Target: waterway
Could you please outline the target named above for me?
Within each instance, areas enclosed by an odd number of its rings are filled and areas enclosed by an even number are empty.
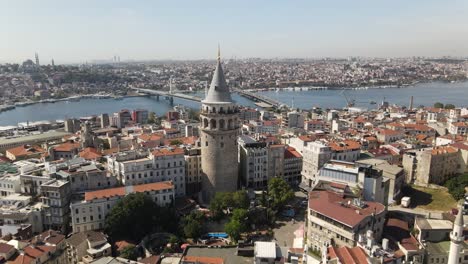
[[[125,97],[121,100],[116,100],[111,98],[107,99],[94,99],[88,98],[77,101],[60,101],[53,103],[39,103],[21,107],[17,107],[11,110],[0,113],[0,126],[15,126],[21,122],[30,122],[46,120],[63,120],[69,118],[76,118],[107,113],[111,114],[122,109],[146,109],[154,112],[158,115],[163,115],[168,111],[174,108],[169,102],[161,97],[159,101],[154,97]],[[195,109],[200,109],[200,103],[182,99],[174,98],[174,105],[180,104]],[[236,94],[233,94],[233,98],[238,104],[253,107],[255,107],[255,103],[247,99]],[[200,96],[203,94],[196,94]]]
[[[411,96],[413,96],[413,105],[416,107],[420,105],[431,106],[436,102],[449,103],[459,107],[468,106],[468,82],[458,82],[454,83],[438,82],[421,83],[414,86],[402,87],[357,89],[353,90],[320,90],[298,91],[279,90],[278,92],[274,91],[269,91],[259,92],[263,95],[277,100],[289,106],[294,105],[295,108],[306,109],[311,109],[312,107],[333,108],[343,108],[347,104],[345,96],[350,100],[355,100],[357,107],[372,109],[377,107],[384,99],[391,104],[403,105],[408,106],[410,101]],[[377,104],[370,104],[373,100]]]
[[[162,115],[172,108],[168,101],[161,98],[158,102],[155,97],[127,97],[122,100],[106,99],[82,99],[78,101],[62,101],[54,103],[41,103],[20,107],[0,113],[0,126],[16,125],[20,122],[48,120],[63,120],[67,118],[88,116],[116,112],[122,109],[133,109],[142,108]],[[448,83],[435,82],[433,83],[423,83],[413,86],[401,88],[387,88],[383,89],[371,88],[364,90],[345,90],[345,94],[350,100],[356,100],[356,106],[371,109],[376,107],[385,98],[390,104],[409,105],[410,96],[414,96],[414,106],[424,105],[429,106],[436,102],[449,103],[459,106],[468,106],[468,82]],[[263,95],[268,96],[290,106],[294,103],[294,108],[309,109],[315,106],[326,108],[342,108],[347,104],[342,90],[325,90],[291,91],[271,91],[259,92]],[[196,102],[175,98],[174,105],[181,104],[194,109],[200,109],[200,104]],[[255,107],[255,103],[234,93],[232,98],[240,105]],[[371,100],[378,104],[370,104]],[[198,97],[203,95],[197,92]]]

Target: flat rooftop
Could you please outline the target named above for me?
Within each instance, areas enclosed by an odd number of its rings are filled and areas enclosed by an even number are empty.
[[[70,135],[70,133],[62,131],[49,131],[51,132],[47,132],[39,134],[34,134],[16,137],[14,138],[0,138],[0,145],[7,144],[19,144],[23,142],[34,141],[44,141],[53,138],[60,138],[67,135]]]
[[[422,217],[418,217],[416,220],[417,225],[422,229],[431,229],[448,230],[452,230],[453,226],[452,222],[448,220],[438,219],[427,219]]]
[[[195,247],[188,247],[186,255],[189,256],[193,256],[214,257],[218,257],[223,259],[225,264],[236,264],[249,263],[249,264],[253,263],[254,259],[253,257],[245,257],[236,255],[237,251],[237,247],[227,248],[209,248],[205,247],[201,248]]]
[[[427,250],[429,254],[448,254],[448,253],[450,249],[450,241],[446,240],[448,241],[443,241],[435,243],[433,242],[426,242],[426,250]],[[465,242],[461,244],[466,251],[468,249],[468,245],[465,240]]]

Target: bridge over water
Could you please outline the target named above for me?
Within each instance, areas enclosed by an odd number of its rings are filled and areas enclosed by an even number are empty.
[[[138,88],[132,87],[131,89],[135,90],[139,93],[154,95],[159,99],[160,96],[164,97],[165,99],[170,101],[171,105],[173,102],[174,97],[192,101],[200,102],[204,99],[197,96],[185,94],[177,92],[167,91],[161,91],[149,89]],[[247,98],[257,103],[257,105],[264,107],[272,107],[279,108],[284,105],[280,102],[271,98],[254,93],[246,91],[236,88],[231,88],[232,92],[235,92],[242,96]]]

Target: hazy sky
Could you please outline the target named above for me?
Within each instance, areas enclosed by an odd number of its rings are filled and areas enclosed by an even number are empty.
[[[122,60],[133,59],[186,59],[215,58],[217,44],[220,43],[224,58],[267,57],[330,57],[363,56],[395,57],[406,56],[468,56],[468,0],[322,0],[228,0],[207,1],[201,0],[167,0],[163,1],[143,0],[83,0],[79,1],[57,0],[0,0],[0,62],[20,62],[33,57],[35,51],[39,53],[42,64],[49,64],[52,57],[58,63],[82,62],[97,59],[109,59],[118,54]]]

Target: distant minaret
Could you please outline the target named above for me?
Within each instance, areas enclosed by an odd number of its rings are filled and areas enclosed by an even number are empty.
[[[169,94],[172,94],[173,92],[173,82],[172,75],[169,80]]]
[[[449,255],[447,264],[455,264],[459,263],[460,252],[462,248],[462,243],[464,243],[464,237],[463,233],[464,227],[463,212],[463,208],[459,206],[459,210],[453,225],[453,230],[450,234],[450,239],[451,239]]]
[[[54,59],[52,59],[51,62],[52,67],[55,67]]]
[[[411,96],[410,101],[409,110],[412,110],[413,108],[413,96]]]
[[[39,67],[40,66],[39,61],[39,57],[37,52],[36,51],[35,56],[36,67]]]

